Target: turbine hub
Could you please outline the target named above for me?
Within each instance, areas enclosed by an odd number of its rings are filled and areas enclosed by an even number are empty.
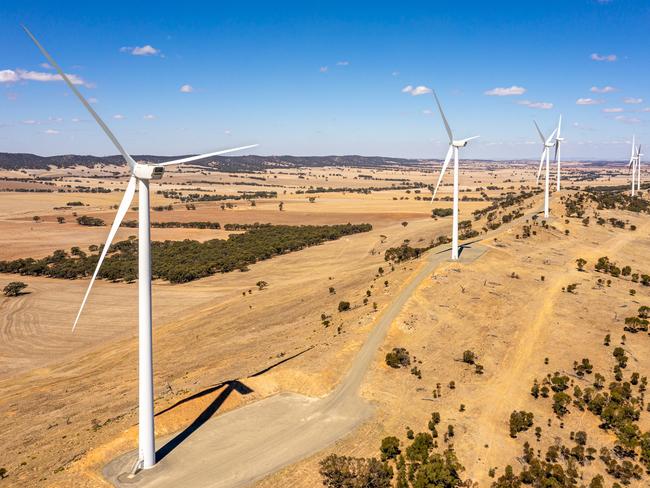
[[[451,145],[458,148],[467,146],[468,141],[466,140],[454,140]]]

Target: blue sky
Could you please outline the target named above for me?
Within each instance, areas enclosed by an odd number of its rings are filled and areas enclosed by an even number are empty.
[[[564,155],[574,158],[626,158],[632,134],[650,143],[650,54],[647,48],[650,2],[636,0],[593,0],[431,2],[326,2],[312,6],[307,2],[212,2],[204,7],[162,2],[47,2],[23,1],[3,6],[0,21],[0,151],[44,154],[116,154],[114,148],[53,72],[19,26],[24,22],[68,73],[76,75],[81,90],[131,153],[184,154],[258,142],[258,154],[326,155],[352,154],[442,158],[447,138],[429,89],[436,88],[456,136],[482,135],[464,154],[470,158],[537,158],[541,150],[533,118],[549,133],[563,113]]]

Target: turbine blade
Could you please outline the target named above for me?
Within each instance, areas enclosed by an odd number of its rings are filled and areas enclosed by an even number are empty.
[[[444,123],[449,139],[449,143],[453,143],[453,135],[450,127],[444,113],[436,93],[434,89],[433,93],[438,107]]]
[[[543,134],[538,125],[536,121],[534,121],[535,126],[542,142],[545,143],[546,139]]]
[[[109,249],[113,239],[121,223],[131,204],[135,192],[137,179],[133,176],[131,176],[126,189],[122,200],[120,204],[114,220],[103,248],[95,270],[88,287],[73,325],[72,329],[73,333],[75,329],[85,305],[90,292],[105,257]]]
[[[259,146],[258,144],[249,145],[240,147],[222,150],[210,153],[203,154],[185,158],[163,162],[156,165],[157,166],[165,166],[185,163],[206,158],[218,155],[247,149]]]
[[[466,143],[472,140],[476,139],[480,137],[478,134],[477,136],[473,136],[462,140],[459,142],[463,143]]]
[[[544,160],[546,152],[546,146],[543,151],[541,156],[540,163],[537,175],[537,184],[539,184],[539,178],[540,178]]]
[[[557,162],[558,162],[559,148],[559,144],[557,143],[555,144],[555,148],[554,161]]]
[[[135,166],[135,162],[122,146],[108,127],[98,115],[74,85],[56,62],[45,49],[30,31],[23,25],[22,27],[38,48],[50,64],[50,65],[54,67],[58,73],[73,92],[109,138],[124,158],[129,166],[132,171]]]
[[[561,136],[561,129],[562,119],[562,115],[560,115],[557,129],[557,138],[560,138]]]
[[[631,159],[633,158],[635,154],[635,135],[633,135],[633,138],[631,150]]]
[[[454,146],[450,145],[443,164],[442,166],[440,175],[433,193],[431,201],[433,202],[433,198],[434,199],[442,180],[446,170],[448,166],[452,156],[453,151],[453,147]]]
[[[545,142],[545,144],[549,144],[553,139],[557,131],[557,128],[553,130],[553,131],[549,137]]]

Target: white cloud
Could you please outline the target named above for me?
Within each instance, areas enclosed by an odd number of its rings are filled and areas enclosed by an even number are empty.
[[[510,87],[497,87],[490,90],[485,91],[484,94],[490,96],[506,96],[521,95],[525,93],[526,89],[522,87],[514,85]]]
[[[71,119],[71,122],[76,123],[80,122],[82,120],[79,118],[75,117]]]
[[[590,90],[593,93],[609,93],[618,91],[618,89],[612,86],[606,86],[602,87],[592,86]]]
[[[51,135],[55,135],[60,133],[60,131],[53,129],[48,129],[43,132],[46,134]]]
[[[19,81],[19,77],[17,73],[15,71],[7,69],[8,70],[0,70],[0,83],[10,83]]]
[[[191,93],[195,90],[194,89],[191,85],[187,84],[185,84],[180,87],[180,92],[185,93]]]
[[[350,65],[349,61],[345,60],[341,60],[343,61],[339,61],[335,64],[337,64],[337,66],[348,66]]]
[[[232,131],[231,133],[231,130],[227,129],[225,131],[224,129],[224,134],[227,135],[231,135]]]
[[[409,93],[413,96],[417,96],[427,94],[432,92],[431,88],[421,85],[414,87],[412,85],[408,85],[401,89],[402,93]]]
[[[88,100],[89,103],[91,104],[95,104],[99,102],[99,100],[98,99],[94,97],[90,97]]]
[[[115,114],[114,116],[113,114],[113,119],[117,120],[121,120],[125,119],[125,116],[121,114]]]
[[[148,114],[144,115],[143,119],[147,120],[151,120],[156,119],[156,116],[152,114]]]
[[[553,103],[549,102],[534,102],[526,100],[522,101],[516,102],[521,105],[529,107],[529,108],[538,109],[548,110],[553,108]]]
[[[607,108],[603,109],[603,112],[606,113],[619,113],[624,111],[623,108],[619,108],[617,107],[615,108]]]
[[[603,55],[596,53],[592,53],[590,57],[591,60],[602,62],[613,62],[617,60],[617,56],[614,54]]]
[[[643,103],[643,99],[642,98],[638,98],[628,97],[624,99],[624,103],[627,104],[639,104]]]
[[[615,116],[615,120],[628,124],[637,124],[641,122],[641,120],[635,117],[628,117],[623,115]]]
[[[53,69],[51,65],[49,63],[45,62],[41,63],[40,62],[39,66],[45,69]]]
[[[62,77],[57,74],[19,69],[13,70],[8,69],[4,70],[0,70],[0,83],[11,83],[22,80],[43,82],[62,81]],[[77,75],[67,73],[66,75],[74,85],[81,85],[90,86],[90,84],[86,83],[82,78]]]
[[[390,74],[395,77],[398,76],[399,76],[400,72],[399,74],[399,71],[394,71]]]
[[[26,119],[28,120],[23,120],[22,123],[28,125],[35,125],[39,123],[37,120],[31,119]]]
[[[120,52],[127,52],[135,56],[155,56],[160,55],[160,50],[155,48],[152,46],[147,44],[147,45],[139,47],[140,46],[130,47],[124,47],[120,48]]]
[[[319,69],[320,72],[323,73],[327,72],[329,68],[327,67],[329,66],[321,66]]]
[[[604,103],[604,101],[599,99],[585,98],[579,98],[575,101],[577,105],[595,105]]]

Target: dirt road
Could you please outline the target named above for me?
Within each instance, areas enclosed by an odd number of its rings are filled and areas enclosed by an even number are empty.
[[[390,326],[419,285],[429,276],[440,263],[448,259],[449,255],[447,251],[430,254],[402,288],[396,298],[380,317],[355,359],[344,380],[325,398],[312,398],[295,394],[279,394],[222,415],[210,420],[169,453],[151,470],[139,473],[132,478],[125,475],[133,465],[136,455],[134,451],[111,462],[104,470],[105,477],[118,486],[159,487],[186,486],[235,487],[246,486],[286,466],[321,450],[348,434],[371,415],[373,407],[359,396],[359,388]],[[460,261],[470,261],[484,252],[483,247],[465,248]]]

